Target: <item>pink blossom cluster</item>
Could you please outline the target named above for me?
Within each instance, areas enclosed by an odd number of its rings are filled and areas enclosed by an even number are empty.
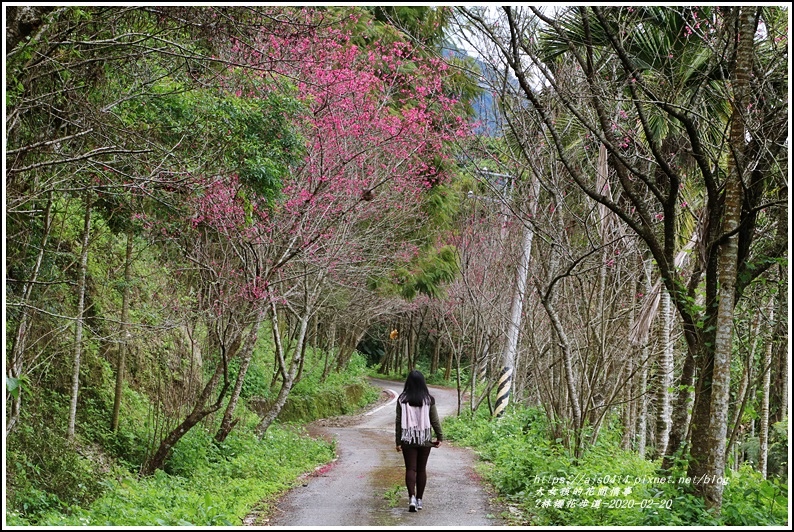
[[[398,231],[400,227],[421,224],[421,201],[425,190],[444,181],[445,143],[471,135],[471,126],[455,110],[457,102],[445,94],[443,84],[446,65],[438,59],[427,59],[416,53],[411,44],[402,42],[375,44],[364,51],[352,43],[350,32],[317,24],[311,9],[299,11],[306,18],[280,28],[267,27],[254,41],[232,40],[223,56],[230,65],[222,87],[230,95],[245,98],[259,98],[290,85],[306,110],[293,125],[305,141],[305,157],[293,165],[283,180],[278,199],[270,205],[243,188],[236,175],[208,177],[196,198],[190,228],[209,227],[234,242],[246,241],[269,257],[265,265],[283,264],[283,259],[309,261],[332,274],[347,264],[362,264],[368,261],[405,261],[416,254],[412,246],[387,245],[396,237],[385,235],[378,245],[356,245],[352,238],[373,238],[358,227],[376,227],[383,232]],[[259,272],[257,278],[241,277],[238,294],[246,300],[262,300],[273,287],[266,278],[273,272]]]

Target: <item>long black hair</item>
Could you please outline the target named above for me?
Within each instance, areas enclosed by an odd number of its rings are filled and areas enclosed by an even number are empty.
[[[432,404],[434,400],[433,396],[430,394],[423,374],[417,370],[412,370],[408,375],[405,383],[403,392],[399,395],[399,401],[403,403],[407,403],[412,406],[420,406],[424,404]]]

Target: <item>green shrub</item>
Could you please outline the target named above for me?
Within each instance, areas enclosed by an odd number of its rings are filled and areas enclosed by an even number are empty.
[[[272,360],[271,348],[264,338],[260,338],[254,352],[242,386],[240,397],[243,403],[253,397],[261,397],[265,398],[269,397],[270,391],[270,384],[272,376],[272,369],[263,362]],[[236,380],[240,362],[236,357],[230,364],[230,371],[232,379]]]
[[[440,367],[432,374],[429,369],[424,367],[419,363],[417,367],[425,376],[427,384],[431,385],[449,387],[457,387],[457,370],[453,367],[448,380],[445,378],[446,374],[446,368]],[[462,386],[469,382],[469,377],[467,372],[463,371],[461,374],[461,380]],[[403,376],[404,381],[405,376]]]
[[[758,472],[752,469],[749,464],[744,464],[736,471],[730,471],[726,477],[728,482],[724,490],[721,516],[723,524],[731,526],[779,526],[788,522],[788,486],[776,479],[767,480]]]
[[[173,448],[165,466],[165,471],[171,475],[188,478],[204,470],[210,465],[213,443],[212,434],[198,426],[183,435]]]
[[[691,485],[669,484],[651,491],[652,500],[669,501],[670,508],[653,508],[646,511],[640,524],[647,526],[716,526],[722,524],[706,509],[704,499],[694,494]]]
[[[54,392],[39,389],[33,401],[27,404],[16,430],[11,433],[6,443],[7,449],[6,461],[7,469],[7,500],[9,507],[19,511],[21,516],[28,518],[65,505],[88,504],[101,493],[101,462],[97,462],[78,437],[73,444],[66,439],[68,412],[68,399]],[[40,404],[47,404],[46,411]]]
[[[360,353],[354,353],[347,365],[341,372],[332,372],[323,380],[322,375],[323,365],[321,360],[322,354],[308,349],[315,364],[309,367],[301,379],[293,388],[288,399],[278,417],[282,422],[309,422],[317,419],[349,414],[376,400],[380,391],[364,380],[366,373],[366,361]]]

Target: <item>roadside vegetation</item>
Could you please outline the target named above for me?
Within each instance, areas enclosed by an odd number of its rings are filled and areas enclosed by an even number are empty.
[[[236,428],[222,443],[213,438],[220,419],[218,415],[193,429],[176,444],[165,469],[141,478],[138,473],[150,435],[149,410],[144,399],[128,389],[122,429],[115,435],[103,423],[113,402],[94,401],[91,415],[84,418],[78,426],[78,441],[74,447],[63,441],[59,412],[67,408],[69,398],[53,393],[46,395],[41,411],[30,407],[27,412],[38,412],[38,419],[24,419],[26,430],[15,431],[7,444],[8,486],[6,524],[13,526],[238,526],[254,508],[266,510],[267,503],[294,485],[299,477],[335,458],[334,445],[321,439],[313,439],[304,432],[303,424],[316,418],[353,413],[378,398],[379,392],[366,382],[363,357],[357,354],[352,357],[347,369],[320,383],[323,358],[310,354],[306,363],[305,376],[278,421],[259,440],[255,432],[258,416],[246,407]],[[254,376],[273,370],[256,364],[249,373],[251,381],[246,400],[259,392]]]
[[[549,425],[543,410],[517,406],[495,421],[483,410],[444,420],[445,435],[458,444],[470,447],[480,456],[480,472],[495,488],[499,496],[512,510],[504,516],[512,525],[558,526],[786,526],[788,522],[788,480],[785,466],[766,480],[749,465],[727,472],[722,514],[716,518],[693,493],[693,481],[680,466],[670,471],[662,471],[660,460],[643,459],[636,452],[621,449],[621,429],[618,420],[603,430],[596,444],[588,448],[579,458],[575,458],[560,441],[550,437]],[[776,433],[776,441],[772,446],[774,455],[787,451],[787,436],[785,430]],[[776,458],[785,462],[785,454]]]

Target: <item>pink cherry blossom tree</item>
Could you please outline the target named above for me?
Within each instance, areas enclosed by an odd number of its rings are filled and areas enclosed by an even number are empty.
[[[443,93],[444,63],[415,55],[406,43],[376,44],[365,50],[351,44],[349,31],[317,24],[317,15],[308,9],[296,12],[304,23],[304,32],[263,32],[247,41],[232,40],[222,58],[228,66],[222,85],[225,91],[240,98],[267,98],[275,91],[287,91],[304,106],[294,126],[305,143],[305,154],[282,175],[277,194],[271,194],[256,180],[229,173],[205,176],[191,200],[192,215],[175,239],[195,267],[199,307],[217,344],[217,369],[198,398],[194,412],[165,438],[148,470],[160,467],[170,447],[199,420],[218,409],[229,388],[228,363],[233,356],[243,361],[217,439],[223,439],[233,425],[233,414],[246,368],[262,323],[269,322],[275,342],[275,357],[281,382],[277,398],[258,425],[262,434],[278,414],[299,373],[305,349],[308,324],[331,285],[345,282],[360,289],[372,275],[381,275],[408,257],[403,256],[403,247],[418,234],[423,221],[422,204],[424,193],[445,179],[446,142],[468,135],[468,124],[457,114],[455,101]],[[280,316],[291,315],[298,324],[288,333],[280,329]],[[203,407],[223,378],[223,384],[212,406]]]

